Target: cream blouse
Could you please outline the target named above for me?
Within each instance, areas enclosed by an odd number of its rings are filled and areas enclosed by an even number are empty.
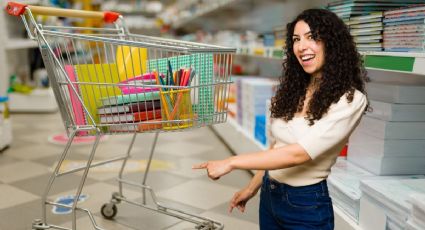
[[[295,117],[291,120],[286,122],[281,119],[273,119],[271,123],[271,135],[275,143],[274,147],[276,148],[291,144],[297,143],[303,147],[310,156],[312,160],[301,165],[283,169],[271,170],[269,172],[270,177],[280,182],[293,186],[301,186],[314,184],[326,179],[340,152],[347,142],[350,135],[358,124],[367,104],[366,96],[356,89],[352,103],[348,103],[346,95],[343,95],[337,103],[331,105],[328,111],[320,120],[316,121],[313,126],[308,126],[308,121],[302,117]]]

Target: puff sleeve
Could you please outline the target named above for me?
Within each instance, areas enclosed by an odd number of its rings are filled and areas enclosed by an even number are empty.
[[[302,146],[313,160],[322,154],[326,152],[347,139],[352,132],[357,126],[367,104],[367,100],[366,96],[356,89],[352,103],[348,103],[345,93],[336,104],[331,105],[328,111],[320,120],[316,121],[307,134],[302,137],[297,143]]]

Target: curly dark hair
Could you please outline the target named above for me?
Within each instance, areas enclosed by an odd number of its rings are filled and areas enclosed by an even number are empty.
[[[292,120],[295,113],[302,111],[308,86],[311,78],[309,74],[305,72],[295,56],[293,48],[293,37],[295,25],[299,21],[305,21],[309,26],[314,40],[324,42],[324,47],[325,63],[322,69],[322,74],[319,87],[313,94],[308,106],[307,115],[306,119],[309,120],[309,125],[313,125],[315,120],[321,119],[324,114],[326,114],[330,106],[335,103],[346,93],[348,101],[352,102],[355,90],[356,89],[366,95],[365,88],[365,82],[367,81],[366,72],[363,66],[363,62],[347,27],[344,23],[337,15],[330,11],[322,9],[309,9],[304,11],[293,21],[287,24],[286,53],[286,59],[283,63],[283,71],[280,81],[280,85],[272,101],[271,108],[271,114],[273,118],[281,118],[287,121]]]

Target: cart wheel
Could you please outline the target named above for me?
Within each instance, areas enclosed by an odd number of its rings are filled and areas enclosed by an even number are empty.
[[[117,212],[117,207],[116,205],[111,203],[106,203],[108,204],[104,204],[101,208],[101,213],[104,218],[108,219],[112,219],[116,216]]]

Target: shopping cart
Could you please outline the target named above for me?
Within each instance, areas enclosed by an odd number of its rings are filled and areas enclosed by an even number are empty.
[[[112,194],[112,199],[101,207],[101,214],[108,219],[113,219],[117,212],[117,204],[125,202],[194,223],[196,229],[223,229],[224,225],[216,221],[162,205],[158,202],[154,192],[146,183],[159,133],[182,131],[225,122],[227,118],[227,100],[230,82],[229,77],[234,49],[210,45],[132,34],[127,30],[122,16],[113,12],[95,12],[59,9],[46,7],[32,6],[9,2],[6,8],[9,14],[21,17],[30,38],[37,41],[41,52],[69,139],[49,180],[42,198],[42,218],[33,222],[33,229],[70,229],[48,223],[46,212],[47,206],[63,207],[72,209],[72,230],[77,228],[76,212],[82,212],[88,215],[95,229],[100,229],[90,211],[77,206],[77,201],[80,196],[90,168],[118,161],[123,161],[118,177],[118,192]],[[148,132],[155,133],[141,184],[127,180],[122,176],[137,134]],[[72,205],[66,205],[48,200],[47,197],[53,186],[57,177],[83,171]],[[131,141],[126,153],[103,161],[93,162],[101,135],[132,134]],[[63,163],[76,136],[95,136],[95,140],[85,165],[65,171],[60,170]],[[50,26],[38,24],[32,14],[97,19],[103,19],[108,26],[101,28]],[[123,184],[141,188],[143,195],[143,202],[137,202],[127,199],[123,191]],[[146,203],[146,193],[150,193],[154,205]]]

